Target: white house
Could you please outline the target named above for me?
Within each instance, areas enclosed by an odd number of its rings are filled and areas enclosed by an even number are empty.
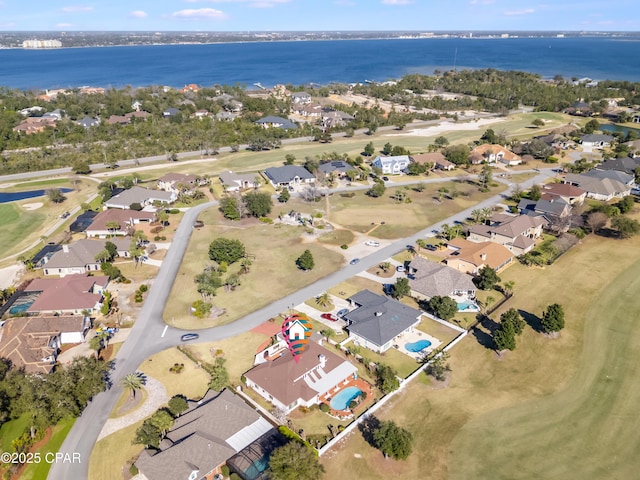
[[[404,172],[411,162],[410,156],[406,155],[401,155],[399,156],[378,156],[372,161],[372,166],[380,169],[383,174],[400,174]]]

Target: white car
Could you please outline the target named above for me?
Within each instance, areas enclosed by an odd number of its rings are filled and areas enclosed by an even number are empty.
[[[365,244],[367,246],[375,247],[379,247],[380,245],[380,243],[375,241],[369,240],[370,241],[366,241]]]

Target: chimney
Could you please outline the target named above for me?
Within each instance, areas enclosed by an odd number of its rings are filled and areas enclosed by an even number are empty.
[[[64,253],[69,253],[69,245],[67,244],[63,244],[62,247]]]
[[[318,357],[319,363],[321,368],[324,368],[326,365],[326,357],[324,354],[320,354]]]
[[[486,253],[482,253],[481,252],[480,257],[484,262],[486,260],[487,256],[487,254]]]

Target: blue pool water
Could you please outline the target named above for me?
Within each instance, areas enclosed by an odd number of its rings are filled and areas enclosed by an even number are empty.
[[[464,301],[466,302],[459,303],[457,304],[458,308],[458,311],[479,311],[479,307],[474,303],[469,301]]]
[[[415,353],[421,352],[423,350],[431,346],[431,342],[428,340],[419,340],[419,341],[411,343],[406,343],[405,345],[405,349],[410,352]]]
[[[347,410],[350,402],[363,393],[359,388],[351,386],[344,389],[339,392],[331,399],[330,404],[331,408],[337,411]]]

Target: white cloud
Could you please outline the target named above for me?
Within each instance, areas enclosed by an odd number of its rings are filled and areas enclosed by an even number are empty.
[[[194,19],[224,19],[227,17],[225,13],[219,10],[214,9],[210,8],[203,8],[199,9],[186,9],[174,12],[170,15],[175,18]]]
[[[267,8],[274,7],[278,5],[283,4],[289,3],[293,0],[184,0],[185,2],[190,3],[247,3],[249,7],[260,8]]]
[[[85,6],[78,5],[74,6],[67,6],[62,8],[61,11],[65,13],[66,13],[89,12],[94,10],[95,9],[91,6]]]
[[[144,18],[148,16],[148,14],[144,11],[140,10],[136,10],[129,13],[130,18],[131,17],[138,18]]]
[[[470,5],[487,5],[494,4],[495,2],[495,0],[472,0],[468,3],[470,3]]]
[[[63,29],[67,29],[73,26],[69,23],[59,23],[55,25],[56,28]]]
[[[535,10],[530,8],[530,9],[517,10],[513,11],[506,11],[505,10],[504,15],[509,16],[513,16],[526,15],[535,13]]]
[[[354,6],[357,4],[353,1],[349,0],[336,0],[332,3],[335,5],[342,6]]]
[[[408,5],[413,3],[413,1],[411,0],[382,0],[382,4],[385,5]]]

